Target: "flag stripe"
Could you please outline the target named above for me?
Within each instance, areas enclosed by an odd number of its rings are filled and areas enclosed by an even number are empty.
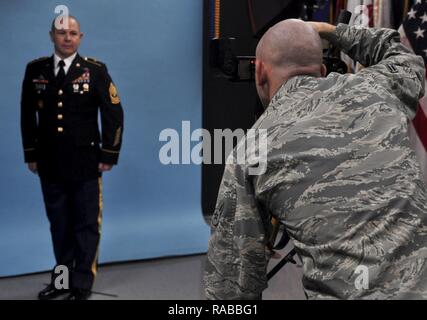
[[[425,149],[427,150],[427,126],[426,128],[427,121],[427,117],[423,109],[420,104],[418,111],[414,119],[413,120],[413,124],[417,133],[417,134]]]

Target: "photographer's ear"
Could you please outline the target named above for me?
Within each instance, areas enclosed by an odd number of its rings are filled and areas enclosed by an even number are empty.
[[[255,68],[256,83],[258,86],[263,87],[267,82],[267,76],[265,66],[263,62],[261,60],[257,59],[256,58],[255,64],[256,70]]]
[[[256,58],[255,68],[256,66],[255,75],[255,82],[258,95],[264,107],[267,107],[270,101],[269,90],[268,74],[266,66],[261,60],[257,59]]]
[[[321,69],[321,77],[326,77],[327,73],[327,68],[325,64],[322,64]]]

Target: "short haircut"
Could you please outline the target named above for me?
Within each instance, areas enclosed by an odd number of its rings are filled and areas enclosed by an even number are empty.
[[[269,62],[276,67],[300,67],[318,65],[322,64],[323,49],[321,40],[317,32],[311,26],[300,20],[292,19],[288,19],[277,24],[268,30],[259,43],[257,47],[257,57]]]
[[[71,15],[61,15],[54,18],[51,24],[51,32],[53,32],[59,29],[56,29],[55,23],[59,18],[66,19],[72,19],[76,21],[80,29],[80,23],[77,19],[77,18]]]

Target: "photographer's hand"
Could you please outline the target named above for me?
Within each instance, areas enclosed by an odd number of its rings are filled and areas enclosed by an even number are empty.
[[[309,21],[311,22],[307,22],[314,30],[318,32],[321,38],[326,38],[328,34],[329,34],[333,33],[336,29],[336,26],[327,23],[321,22],[315,22]]]

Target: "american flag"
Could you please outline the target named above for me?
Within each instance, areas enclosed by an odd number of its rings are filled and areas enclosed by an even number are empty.
[[[417,0],[414,6],[410,10],[406,19],[399,29],[403,43],[409,47],[418,55],[422,56],[426,65],[427,65],[427,4],[426,0]],[[427,100],[427,95],[420,100],[418,110],[416,116],[412,121],[410,125],[410,131],[411,141],[422,166],[425,180],[427,181]]]

